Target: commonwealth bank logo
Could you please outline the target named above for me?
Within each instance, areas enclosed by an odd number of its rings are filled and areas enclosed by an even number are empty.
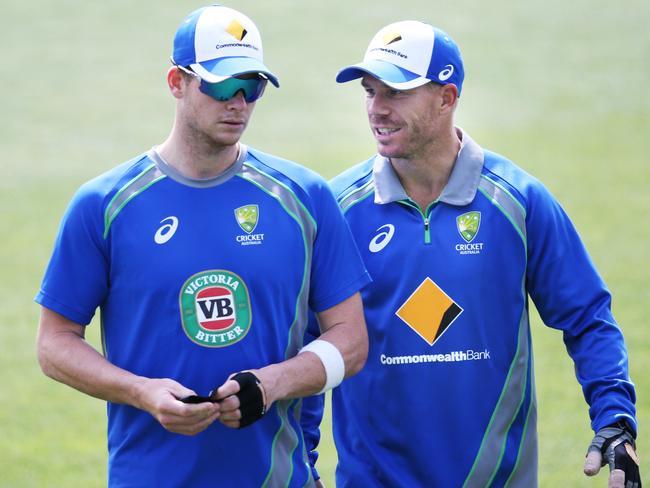
[[[476,236],[479,230],[481,218],[481,213],[477,211],[472,211],[461,215],[456,218],[457,229],[463,239],[469,244]]]
[[[247,32],[243,26],[237,19],[233,19],[226,29],[226,31],[239,41],[242,41],[245,36],[246,36]]]
[[[250,234],[254,231],[257,225],[259,216],[259,210],[258,205],[254,204],[249,204],[235,209],[235,214],[236,220],[241,229]]]
[[[401,34],[398,32],[394,31],[390,31],[383,36],[383,39],[384,45],[388,45],[398,41],[402,40]]]
[[[434,344],[458,317],[464,310],[433,281],[428,276],[415,290],[396,312],[397,316],[430,345]]]

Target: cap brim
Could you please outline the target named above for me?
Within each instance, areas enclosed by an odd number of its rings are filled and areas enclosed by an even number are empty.
[[[190,65],[191,69],[205,81],[211,83],[217,83],[232,77],[252,73],[260,73],[267,77],[276,87],[280,87],[278,79],[264,64],[257,60],[249,57],[226,57],[197,63]]]
[[[379,60],[367,60],[360,63],[344,68],[337,74],[336,79],[337,83],[343,83],[369,75],[373,76],[387,85],[393,88],[401,90],[407,90],[421,86],[431,81],[414,73],[387,62]]]

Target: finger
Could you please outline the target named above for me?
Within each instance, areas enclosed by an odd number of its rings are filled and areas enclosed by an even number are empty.
[[[234,429],[238,429],[240,424],[239,421],[240,420],[224,420],[220,418],[220,422],[227,427]]]
[[[220,415],[220,420],[225,421],[239,421],[242,417],[241,411],[237,409],[237,410],[232,411],[228,412],[222,412]]]
[[[229,396],[234,395],[239,392],[240,387],[238,382],[229,379],[214,392],[213,391],[213,396],[218,400],[224,399]]]
[[[203,419],[212,414],[221,410],[220,404],[215,402],[205,402],[194,404],[188,404],[181,402],[177,402],[174,409],[169,412],[172,413],[182,418],[190,418]]]
[[[164,419],[161,423],[166,429],[172,432],[187,435],[194,435],[204,430],[216,420],[219,418],[220,414],[219,410],[217,409],[207,415],[203,415],[199,417],[185,417],[171,416],[170,418]]]
[[[171,426],[192,426],[207,420],[211,423],[220,413],[220,405],[216,403],[205,403],[193,405],[176,401],[177,405],[162,412],[159,418],[160,423],[166,427]]]
[[[586,456],[583,471],[588,476],[592,476],[596,475],[599,471],[601,467],[602,463],[602,455],[600,451],[596,450],[590,450]]]
[[[609,479],[608,488],[625,488],[625,474],[623,470],[615,469],[611,471]]]
[[[239,409],[240,405],[240,399],[236,396],[230,396],[223,400],[219,403],[221,412],[225,413],[234,411]]]

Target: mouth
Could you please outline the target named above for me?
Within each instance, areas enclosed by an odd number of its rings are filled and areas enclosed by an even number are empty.
[[[377,126],[372,129],[377,140],[383,140],[388,139],[394,134],[400,131],[400,128],[392,127],[377,127]]]
[[[226,120],[221,122],[223,124],[230,127],[235,128],[240,128],[245,126],[246,122],[245,121],[237,120]]]

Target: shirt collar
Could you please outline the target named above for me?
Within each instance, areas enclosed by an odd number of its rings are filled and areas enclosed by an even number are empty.
[[[188,186],[199,188],[207,188],[217,186],[224,183],[232,178],[236,174],[240,172],[248,153],[246,145],[240,143],[238,155],[234,163],[219,175],[212,177],[203,179],[191,178],[184,175],[166,161],[163,158],[158,152],[157,147],[154,147],[147,152],[147,156],[153,161],[163,174],[178,182]]]
[[[467,205],[474,199],[479,183],[484,160],[483,150],[462,128],[456,128],[461,140],[461,146],[455,162],[449,179],[437,201],[459,206]],[[375,203],[382,204],[409,199],[389,159],[377,154],[373,164],[373,176],[375,188]]]

